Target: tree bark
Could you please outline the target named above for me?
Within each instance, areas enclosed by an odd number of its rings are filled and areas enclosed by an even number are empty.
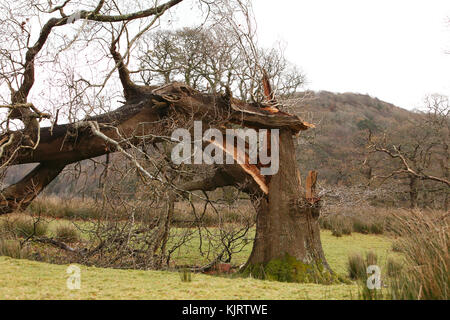
[[[418,178],[415,176],[410,175],[409,180],[409,186],[410,204],[410,208],[414,209],[415,208],[417,207],[418,195]]]
[[[327,262],[322,248],[318,221],[320,209],[318,199],[311,197],[310,199],[306,198],[306,191],[301,185],[300,175],[295,157],[295,151],[292,133],[283,129],[280,133],[280,167],[278,173],[271,178],[269,185],[269,192],[267,197],[260,199],[254,199],[257,212],[257,221],[255,241],[251,255],[244,269],[244,273],[250,273],[255,277],[282,281],[313,282],[326,282],[333,281],[333,274]]]
[[[0,214],[9,213],[18,210],[25,209],[46,186],[63,170],[66,165],[65,163],[49,162],[43,162],[36,167],[17,183],[13,184],[1,191],[0,206]]]

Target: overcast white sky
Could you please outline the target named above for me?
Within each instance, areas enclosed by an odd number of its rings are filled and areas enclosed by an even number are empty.
[[[420,106],[426,94],[435,93],[450,95],[450,54],[444,53],[450,50],[450,26],[448,22],[450,15],[450,0],[338,0],[254,0],[254,12],[257,19],[259,42],[263,46],[271,46],[277,39],[286,42],[286,57],[306,71],[309,82],[308,88],[315,90],[324,90],[336,92],[356,92],[370,95],[409,109]]]

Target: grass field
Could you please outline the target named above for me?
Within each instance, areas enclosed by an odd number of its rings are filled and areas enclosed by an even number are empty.
[[[182,282],[177,272],[105,269],[81,266],[81,290],[67,290],[66,281],[69,276],[66,271],[67,266],[50,264],[26,260],[20,260],[7,257],[0,257],[0,299],[353,299],[358,297],[358,288],[356,284],[325,285],[285,283],[247,279],[212,276],[197,274],[192,274],[192,282]],[[330,264],[337,273],[345,274],[348,255],[354,252],[364,253],[371,250],[377,253],[379,258],[378,264],[383,268],[386,257],[397,255],[391,251],[392,240],[386,236],[364,235],[355,233],[351,235],[338,238],[332,236],[330,231],[322,231],[322,240],[325,253]],[[177,253],[177,259],[189,261],[194,258],[188,249]],[[236,256],[236,263],[245,261],[250,251],[250,246]]]
[[[331,231],[323,230],[321,233],[322,244],[327,260],[335,272],[342,274],[346,274],[346,263],[348,255],[354,253],[364,253],[368,251],[372,251],[378,254],[380,266],[384,266],[388,256],[394,256],[397,254],[392,251],[392,239],[386,236],[372,235],[366,235],[357,233],[353,233],[349,236],[337,237],[332,236]],[[200,265],[207,262],[198,253],[198,248],[199,242],[197,237],[188,242],[185,246],[176,251],[173,257],[176,261],[178,265],[191,264],[196,263]],[[240,252],[234,255],[231,264],[238,265],[245,263],[251,252],[251,243]]]

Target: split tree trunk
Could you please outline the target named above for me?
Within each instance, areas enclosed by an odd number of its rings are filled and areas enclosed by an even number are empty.
[[[279,147],[280,163],[279,171],[270,179],[268,196],[256,202],[257,218],[256,237],[251,255],[244,269],[244,273],[251,273],[254,277],[283,281],[306,282],[328,282],[333,280],[332,272],[325,258],[321,244],[318,220],[320,208],[316,199],[306,199],[306,191],[301,185],[300,175],[295,157],[295,149],[291,131],[283,130],[280,133],[280,143]]]

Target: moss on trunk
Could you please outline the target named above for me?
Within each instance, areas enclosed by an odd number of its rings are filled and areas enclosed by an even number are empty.
[[[329,284],[339,283],[340,281],[337,275],[324,266],[321,261],[315,261],[311,263],[306,263],[295,258],[287,253],[285,253],[283,257],[274,259],[265,264],[261,263],[251,264],[247,265],[245,269],[240,273],[244,276],[250,276],[257,279],[286,282],[309,283]]]

